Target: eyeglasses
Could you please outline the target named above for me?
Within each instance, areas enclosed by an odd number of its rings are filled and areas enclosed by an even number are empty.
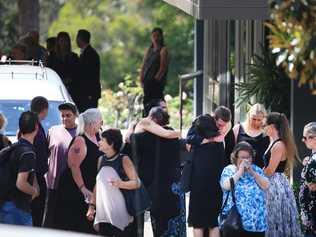
[[[305,141],[314,139],[316,136],[306,136],[308,137],[304,136],[303,135],[302,140],[304,143]]]
[[[243,159],[248,160],[252,159],[252,156],[238,156],[238,159]]]

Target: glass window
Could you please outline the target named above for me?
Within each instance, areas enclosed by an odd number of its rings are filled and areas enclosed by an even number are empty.
[[[30,109],[30,100],[1,100],[0,103],[0,112],[4,114],[8,121],[8,124],[5,130],[5,135],[10,136],[15,136],[17,132],[19,126],[18,125],[19,118],[21,113]],[[59,104],[63,102],[60,101],[49,101],[49,108],[48,115],[45,120],[41,122],[46,132],[47,132],[49,128],[55,125],[60,124],[61,124],[61,120],[60,115],[58,108]]]

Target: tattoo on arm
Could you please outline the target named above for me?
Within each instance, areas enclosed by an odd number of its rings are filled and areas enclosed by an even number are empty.
[[[80,155],[80,148],[79,147],[75,147],[74,149],[74,153],[78,155],[79,153]]]

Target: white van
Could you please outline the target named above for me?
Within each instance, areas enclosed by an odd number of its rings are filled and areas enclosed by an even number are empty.
[[[5,131],[5,135],[9,137],[11,141],[15,141],[15,138],[18,127],[18,120],[21,113],[30,109],[30,101],[37,96],[42,96],[48,99],[49,103],[49,110],[47,118],[42,123],[45,130],[47,131],[50,127],[61,123],[60,114],[58,110],[58,105],[64,102],[72,102],[72,99],[57,73],[52,70],[41,65],[37,66],[24,64],[13,64],[4,64],[0,65],[0,112],[4,114],[8,121],[8,124]]]

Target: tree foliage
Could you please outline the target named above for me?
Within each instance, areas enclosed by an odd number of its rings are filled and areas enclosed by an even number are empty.
[[[299,85],[308,84],[313,94],[316,94],[316,2],[313,0],[270,0],[271,8],[271,15],[272,21],[268,25],[271,30],[270,41],[270,46],[277,55],[277,65],[281,65],[286,71],[291,79],[299,79]]]
[[[1,0],[0,3],[0,23],[1,21],[0,28],[0,51],[5,54],[9,54],[10,50],[14,46],[18,39],[18,16],[17,5],[16,1],[6,0]]]
[[[250,64],[248,68],[248,80],[240,83],[236,85],[238,90],[240,94],[237,101],[238,105],[240,105],[243,103],[249,103],[249,98],[254,98],[256,102],[263,104],[266,108],[272,111],[283,111],[288,117],[290,113],[290,80],[288,76],[285,72],[284,68],[276,65],[276,55],[273,55],[270,49],[265,49],[261,47],[262,55],[255,55],[253,59],[253,63]]]

